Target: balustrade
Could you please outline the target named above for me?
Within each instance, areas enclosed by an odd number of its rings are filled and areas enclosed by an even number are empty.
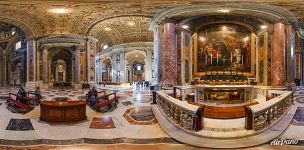
[[[176,125],[185,129],[189,130],[193,130],[198,131],[196,130],[201,130],[201,111],[199,110],[199,106],[197,106],[189,104],[185,101],[180,101],[163,93],[162,91],[158,91],[157,93],[156,100],[159,107],[169,120]]]
[[[248,123],[246,123],[246,129],[262,130],[262,129],[266,128],[275,122],[279,119],[280,119],[283,114],[288,111],[292,103],[292,93],[291,91],[287,91],[281,92],[283,91],[278,91],[273,93],[279,94],[280,95],[270,100],[260,104],[247,107],[247,109],[251,110],[247,113],[251,113],[251,115],[247,115],[246,119]]]

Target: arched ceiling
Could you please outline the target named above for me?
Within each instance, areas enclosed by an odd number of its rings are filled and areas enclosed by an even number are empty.
[[[8,1],[0,1],[0,21],[10,23],[21,28],[28,36],[40,36],[54,34],[65,34],[86,35],[91,28],[100,23],[110,18],[114,18],[118,16],[154,16],[156,12],[169,7],[172,7],[201,4],[208,4],[220,2],[239,2],[239,0],[189,0],[185,1],[177,0],[164,0],[142,1],[138,0],[126,1],[122,0],[108,1],[101,1],[85,0],[73,1],[53,0],[49,1],[37,0],[26,0],[22,1],[18,0],[12,0]],[[302,19],[304,15],[304,0],[241,0],[244,2],[248,2],[265,3],[283,7],[292,12],[293,12],[298,19]],[[61,7],[67,8],[70,12],[66,14],[57,14],[51,13],[47,10],[54,8],[63,8]],[[108,39],[107,35],[96,35],[102,39]],[[118,42],[124,38],[120,37],[117,41],[112,42]]]
[[[153,40],[152,30],[151,32],[149,29],[150,24],[151,20],[151,17],[139,16],[121,16],[123,17],[118,17],[107,19],[97,23],[90,29],[88,34],[93,37],[99,40],[100,45],[103,44],[107,44],[111,46],[120,44],[124,43],[141,42],[149,42]]]
[[[145,59],[146,57],[143,51],[136,50],[132,50],[134,51],[127,52],[125,58],[128,62],[128,63],[133,64],[134,64],[138,63],[145,64]]]

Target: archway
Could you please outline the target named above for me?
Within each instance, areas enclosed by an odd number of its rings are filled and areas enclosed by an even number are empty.
[[[112,80],[112,74],[111,76],[112,68],[112,63],[111,59],[108,58],[104,60],[102,64],[103,68],[102,69],[102,81],[105,82],[111,82]]]
[[[128,63],[127,68],[127,76],[128,82],[135,82],[145,80],[145,62],[146,56],[144,52],[143,51],[135,50],[134,50],[127,53],[126,54],[125,59],[126,59]]]
[[[50,64],[51,64],[50,68],[51,72],[51,82],[53,82],[53,85],[56,86],[71,86],[72,81],[73,77],[72,72],[72,54],[69,50],[63,49],[57,49],[53,54],[52,59]]]

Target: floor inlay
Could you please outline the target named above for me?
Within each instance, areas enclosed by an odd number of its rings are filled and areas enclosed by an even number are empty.
[[[157,120],[156,120],[151,108],[152,107],[134,107],[136,108],[131,108],[126,111],[123,116],[129,123],[136,125],[151,125],[157,123]]]
[[[112,119],[112,117],[107,117],[103,118],[103,117],[101,118],[93,118],[91,123],[90,128],[97,129],[105,129],[112,128],[116,128],[114,123]]]
[[[292,121],[291,124],[299,126],[304,126],[304,107],[298,107],[296,111]]]
[[[34,129],[30,120],[31,119],[11,119],[6,129],[6,130],[21,131],[34,130]]]
[[[129,101],[126,101],[121,103],[125,106],[127,106],[134,104],[133,103]]]

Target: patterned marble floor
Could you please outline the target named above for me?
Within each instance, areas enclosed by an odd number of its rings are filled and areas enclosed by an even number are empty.
[[[103,90],[116,91],[118,96],[120,96],[118,107],[114,111],[105,113],[98,113],[87,107],[87,112],[88,119],[82,122],[62,124],[49,123],[39,120],[40,112],[40,107],[38,106],[29,113],[23,114],[13,113],[6,109],[6,105],[1,98],[7,96],[8,92],[16,93],[18,88],[0,88],[0,145],[14,145],[19,146],[34,145],[34,147],[27,147],[28,150],[53,149],[71,149],[75,150],[88,149],[121,149],[123,145],[123,149],[172,149],[176,150],[181,149],[198,149],[197,147],[193,147],[179,143],[173,139],[161,129],[154,116],[150,111],[151,101],[151,93],[145,90],[137,91],[133,88],[125,87],[115,87],[100,87],[99,90]],[[75,100],[84,99],[88,90],[60,89],[53,89],[49,90],[42,90],[42,95],[45,100]],[[279,138],[296,139],[304,141],[304,126],[291,124],[287,129]],[[274,147],[267,144],[253,148],[247,149],[304,149],[304,142],[300,142],[299,146],[278,146]],[[296,92],[294,97],[299,99],[299,101],[295,101],[295,105],[304,106],[301,102],[304,98],[304,88]],[[24,147],[8,147],[2,146],[0,149],[10,149],[12,150],[26,148]],[[35,146],[35,145],[45,144],[51,146]],[[243,125],[243,120],[236,121]],[[57,145],[72,145],[70,146],[55,146]],[[211,127],[205,129],[216,130]],[[142,122],[150,122],[146,124]],[[302,113],[298,115],[302,116]]]

